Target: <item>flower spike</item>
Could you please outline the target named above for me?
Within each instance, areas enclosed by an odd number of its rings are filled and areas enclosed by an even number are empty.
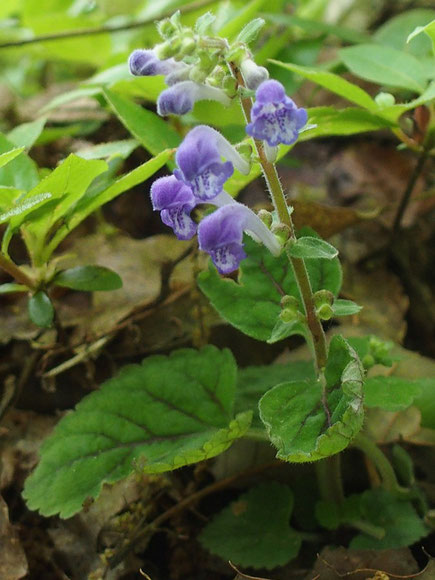
[[[245,231],[255,239],[264,243],[267,248],[276,256],[281,252],[281,246],[278,241],[256,214],[245,205],[236,202],[221,207],[212,214],[204,218],[201,222],[198,229],[198,239],[200,249],[209,253],[215,266],[221,274],[228,274],[238,269],[241,260],[247,257],[243,249],[243,231]]]
[[[275,80],[267,80],[258,87],[256,94],[256,100],[251,112],[251,123],[247,124],[246,131],[248,134],[256,139],[265,140],[270,147],[274,147],[281,143],[289,145],[294,143],[297,139],[300,131],[307,122],[307,113],[305,109],[297,107],[293,100],[286,95],[283,85]]]
[[[189,80],[185,80],[174,84],[160,94],[157,103],[157,111],[159,115],[164,116],[171,114],[179,115],[183,115],[192,110],[196,101],[203,100],[212,100],[217,101],[226,106],[228,106],[231,102],[230,98],[220,89],[203,84],[199,84]]]
[[[191,189],[185,184],[178,180],[173,176],[166,176],[158,179],[151,185],[151,197],[153,209],[161,211],[161,218],[164,223],[172,228],[178,239],[183,240],[191,239],[195,235],[197,228],[196,224],[189,215],[197,203]]]
[[[222,192],[223,185],[233,172],[233,164],[244,173],[249,173],[249,164],[219,132],[205,125],[200,125],[191,130],[177,150],[176,161],[179,168],[173,172],[176,177],[191,187],[194,195],[202,202],[210,201]],[[229,161],[221,162],[221,156],[226,157]]]

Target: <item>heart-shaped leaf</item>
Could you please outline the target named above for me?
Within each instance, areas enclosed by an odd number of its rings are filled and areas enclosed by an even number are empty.
[[[325,371],[326,387],[324,392],[321,381],[313,379],[305,381],[301,380],[289,382],[278,385],[266,393],[259,402],[260,416],[267,429],[272,442],[278,449],[277,457],[286,461],[297,462],[313,461],[335,454],[347,447],[351,440],[361,430],[363,419],[363,402],[362,398],[363,370],[357,355],[342,336],[334,336],[330,345],[328,360]]]
[[[275,329],[281,309],[280,302],[284,295],[296,296],[300,302],[300,309],[303,310],[298,287],[291,265],[285,253],[276,258],[263,246],[246,237],[245,242],[245,250],[248,256],[241,264],[237,282],[228,278],[222,278],[211,263],[209,270],[201,273],[197,279],[201,289],[221,316],[231,324],[246,334],[259,340],[267,341],[273,337],[274,343],[279,329],[279,339],[301,332],[302,325],[290,325],[286,328]],[[326,289],[337,295],[341,286],[341,269],[338,258],[331,260],[314,259],[307,261],[306,265],[313,291]]]
[[[103,483],[113,483],[129,475],[135,468],[147,473],[165,472],[212,457],[226,450],[236,438],[241,437],[249,426],[252,412],[242,413],[233,418],[236,377],[236,364],[230,352],[209,346],[201,350],[183,349],[175,352],[170,356],[152,356],[144,360],[141,365],[132,365],[124,368],[119,375],[108,381],[97,391],[84,398],[77,406],[75,411],[63,418],[41,448],[41,462],[26,482],[24,494],[30,509],[37,509],[46,516],[58,513],[63,517],[70,517],[81,509],[82,503],[86,498],[98,496]]]
[[[271,568],[285,564],[298,555],[301,543],[301,536],[289,526],[289,521],[293,508],[294,501],[292,491],[286,486],[273,481],[256,486],[241,496],[228,507],[223,510],[208,524],[199,537],[202,544],[211,552],[242,566],[250,566],[256,568]]]

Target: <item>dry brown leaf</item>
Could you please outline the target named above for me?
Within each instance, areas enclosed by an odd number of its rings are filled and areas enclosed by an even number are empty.
[[[335,548],[325,547],[319,555],[315,566],[312,572],[306,576],[305,580],[313,580],[317,578],[321,580],[366,580],[380,572],[386,574],[392,579],[413,574],[409,577],[414,579],[414,574],[418,571],[418,567],[409,549],[405,548],[393,550],[349,550],[343,547]],[[377,580],[381,580],[378,575]]]
[[[9,520],[8,506],[4,500],[0,495],[0,576],[1,580],[18,580],[24,577],[28,572],[28,566],[26,557],[16,532]]]

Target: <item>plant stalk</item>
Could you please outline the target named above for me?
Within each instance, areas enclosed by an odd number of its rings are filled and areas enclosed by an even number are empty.
[[[367,436],[360,432],[353,440],[352,445],[361,450],[373,463],[376,467],[381,477],[383,487],[389,492],[399,497],[409,497],[412,495],[412,491],[400,485],[393,468],[391,464],[386,456],[374,441]]]
[[[304,306],[308,327],[310,332],[318,376],[320,376],[326,364],[327,358],[327,347],[325,333],[316,312],[311,285],[304,260],[287,255],[292,266]],[[296,239],[293,223],[275,165],[267,160],[262,142],[254,139],[255,148],[261,165],[264,177],[280,222],[289,227],[290,239]],[[241,103],[246,122],[250,121],[252,102],[250,98],[240,97]],[[229,63],[231,71],[240,86],[245,87],[244,80],[237,66],[233,63]]]
[[[20,268],[13,262],[3,254],[0,252],[0,268],[2,269],[12,276],[18,283],[28,287],[29,289],[33,289],[36,283]]]
[[[417,181],[423,169],[423,167],[428,157],[429,153],[428,149],[423,149],[421,152],[416,165],[411,175],[401,199],[393,224],[391,234],[391,243],[393,244],[399,232],[402,219]]]

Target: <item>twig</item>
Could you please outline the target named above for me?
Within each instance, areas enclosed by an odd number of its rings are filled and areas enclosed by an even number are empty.
[[[391,234],[391,244],[393,244],[399,231],[403,215],[408,205],[411,196],[418,178],[420,175],[429,153],[428,149],[423,149],[420,154],[418,161],[411,175],[401,200],[393,223]]]
[[[62,31],[62,32],[43,35],[28,39],[7,42],[0,44],[0,49],[16,47],[43,42],[47,42],[87,36],[91,36],[109,33],[119,32],[136,29],[153,23],[157,19],[169,17],[173,14],[173,8],[153,17],[126,24],[114,26],[110,25],[106,25],[99,27],[91,27],[78,30]],[[199,0],[190,4],[181,9],[181,13],[188,13],[202,8],[217,1],[215,0]]]

